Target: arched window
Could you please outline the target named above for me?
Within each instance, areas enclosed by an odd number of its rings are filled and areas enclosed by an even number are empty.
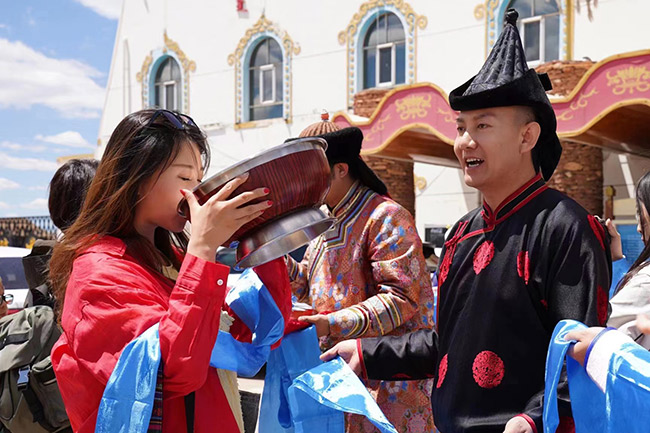
[[[182,91],[181,84],[181,73],[180,68],[175,59],[171,57],[167,57],[159,66],[156,73],[154,85],[154,105],[158,107],[170,110],[181,110],[182,105],[181,102]]]
[[[538,63],[555,60],[558,60],[560,56],[560,12],[556,0],[514,0],[509,3],[509,8],[515,8],[519,14],[519,29],[528,62],[533,63]]]
[[[280,46],[275,39],[268,37],[258,43],[251,55],[249,67],[249,120],[256,120],[282,117],[283,113],[283,82],[282,65],[283,61],[282,52]]]
[[[368,28],[364,39],[363,48],[363,89],[377,87],[390,86],[405,83],[405,33],[401,21],[394,13],[379,13]]]

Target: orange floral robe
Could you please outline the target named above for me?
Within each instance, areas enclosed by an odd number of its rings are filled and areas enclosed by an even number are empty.
[[[321,339],[321,349],[326,350],[341,340],[386,335],[401,335],[418,329],[433,327],[433,295],[430,276],[422,252],[422,245],[411,214],[395,202],[356,182],[333,211],[337,221],[334,227],[310,243],[301,264],[288,257],[288,266],[293,292],[299,301],[311,304],[316,312],[329,312],[330,335]],[[366,385],[386,416],[400,432],[435,432],[430,403],[432,379],[416,381],[366,381]],[[374,432],[378,431],[369,421],[357,415],[347,415],[346,432]]]

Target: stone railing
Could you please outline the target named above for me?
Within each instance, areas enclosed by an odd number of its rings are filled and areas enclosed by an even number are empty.
[[[29,216],[27,217],[12,217],[0,218],[0,246],[8,246],[30,248],[36,239],[47,239],[51,240],[56,239],[58,230],[52,221],[49,216]]]

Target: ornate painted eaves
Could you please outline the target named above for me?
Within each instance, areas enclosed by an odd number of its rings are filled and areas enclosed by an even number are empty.
[[[650,123],[646,121],[650,113],[650,49],[612,56],[594,64],[584,75],[569,95],[551,100],[557,119],[557,133],[560,138],[587,144],[650,157],[650,144],[647,139],[650,135]],[[387,93],[368,120],[354,121],[345,113],[336,113],[331,120],[341,127],[356,126],[362,130],[364,135],[362,154],[384,154],[395,157],[410,158],[409,154],[399,155],[408,144],[408,140],[399,142],[400,135],[410,131],[429,134],[428,145],[419,147],[418,151],[431,157],[440,157],[440,144],[452,145],[456,134],[455,113],[449,105],[446,93],[431,83],[418,83],[414,85],[401,86]],[[394,142],[400,143],[396,146],[390,146]]]

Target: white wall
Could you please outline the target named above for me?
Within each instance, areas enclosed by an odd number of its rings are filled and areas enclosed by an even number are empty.
[[[190,74],[189,113],[207,132],[213,151],[213,160],[209,175],[244,158],[299,134],[304,127],[319,120],[319,112],[324,108],[332,112],[346,109],[346,47],[338,42],[338,33],[345,29],[363,1],[347,0],[312,1],[298,0],[246,0],[248,13],[237,13],[235,1],[181,0],[150,1],[134,0],[125,3],[116,38],[116,43],[99,135],[103,147],[117,123],[129,112],[142,109],[142,86],[135,78],[150,51],[164,48],[163,31],[176,42],[188,57],[196,63],[196,71]],[[301,52],[292,59],[292,123],[277,119],[258,123],[256,128],[235,129],[235,72],[227,61],[228,55],[234,52],[240,39],[259,19],[262,11],[300,46]],[[477,72],[485,58],[485,20],[473,17],[477,0],[434,1],[428,0],[409,0],[413,10],[429,20],[426,28],[417,30],[417,80],[433,82],[448,93]],[[650,12],[650,0],[600,0],[594,11],[594,21],[588,21],[584,5],[580,14],[575,13],[574,57],[579,60],[585,55],[596,61],[613,54],[650,47],[650,32],[645,25]],[[416,163],[414,173],[427,179],[427,190],[415,192],[417,224],[421,234],[427,224],[448,225],[479,204],[478,194],[464,185],[459,170]],[[621,192],[626,189],[617,157],[607,159],[604,167],[605,184],[615,183]],[[128,41],[128,77],[124,77],[124,40]],[[646,169],[646,159],[632,163],[644,167],[633,170],[635,177]]]

